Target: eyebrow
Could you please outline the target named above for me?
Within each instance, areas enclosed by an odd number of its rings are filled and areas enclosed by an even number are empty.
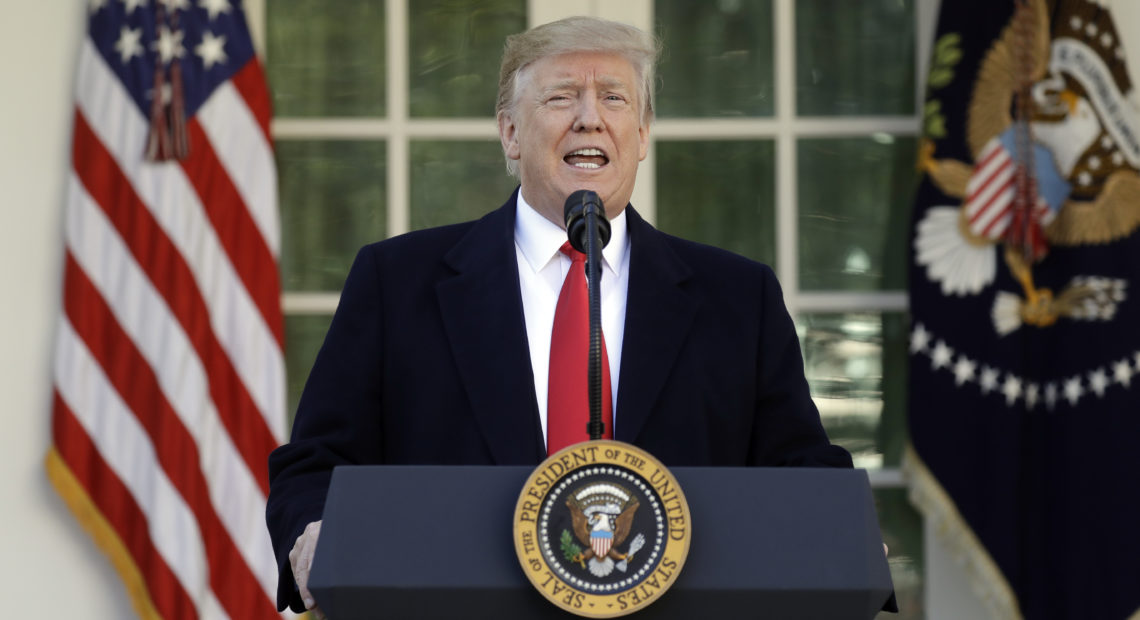
[[[630,92],[630,88],[620,79],[616,77],[603,75],[598,77],[596,81],[601,89]],[[541,93],[546,94],[554,91],[581,88],[582,83],[581,80],[571,78],[558,81],[542,89]]]

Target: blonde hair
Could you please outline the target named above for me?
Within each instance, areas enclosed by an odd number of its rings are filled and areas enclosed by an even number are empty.
[[[655,66],[661,49],[655,37],[633,26],[598,18],[577,16],[551,22],[507,37],[501,62],[498,93],[495,111],[497,119],[503,114],[513,113],[520,89],[520,73],[532,63],[542,58],[570,53],[595,52],[618,54],[629,61],[639,78],[638,93],[642,105],[641,122],[646,125],[652,122],[654,115],[654,94]],[[513,176],[517,176],[517,161],[507,158],[507,170]]]

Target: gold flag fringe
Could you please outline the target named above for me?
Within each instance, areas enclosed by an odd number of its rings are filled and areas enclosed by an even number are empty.
[[[141,572],[117,533],[96,506],[56,449],[52,446],[45,457],[45,466],[50,481],[83,528],[92,538],[101,551],[106,555],[122,579],[136,612],[143,620],[162,620],[151,599]]]
[[[916,453],[912,445],[908,442],[902,460],[902,468],[908,483],[910,501],[922,513],[924,518],[957,563],[965,568],[973,590],[995,619],[1008,620],[1022,620],[1022,615],[1016,598],[1006,579],[959,512],[956,506]],[[1140,620],[1140,608],[1126,619]]]
[[[902,467],[908,483],[910,501],[922,513],[928,527],[932,529],[957,563],[965,568],[973,590],[994,619],[1009,620],[1023,620],[1016,598],[1005,577],[959,512],[956,506],[908,442],[903,456]]]

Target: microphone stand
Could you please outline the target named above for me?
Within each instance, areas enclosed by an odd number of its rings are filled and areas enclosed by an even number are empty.
[[[585,212],[587,236],[586,245],[586,273],[588,289],[589,333],[588,372],[589,421],[586,429],[591,440],[601,439],[604,432],[604,425],[602,421],[602,381],[601,376],[603,356],[600,299],[601,253],[602,243],[599,238],[597,206],[592,204],[586,207]]]
[[[564,218],[569,241],[576,250],[586,255],[586,274],[588,289],[589,334],[587,399],[589,404],[589,419],[586,430],[590,440],[600,439],[604,433],[604,424],[602,420],[602,359],[603,351],[600,302],[601,250],[610,241],[610,228],[601,198],[591,190],[577,190],[567,198],[564,208]]]

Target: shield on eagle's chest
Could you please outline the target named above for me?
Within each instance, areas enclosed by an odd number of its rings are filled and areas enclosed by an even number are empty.
[[[613,543],[613,533],[608,531],[593,531],[591,534],[591,545],[596,557],[600,559],[604,558],[608,553]]]

